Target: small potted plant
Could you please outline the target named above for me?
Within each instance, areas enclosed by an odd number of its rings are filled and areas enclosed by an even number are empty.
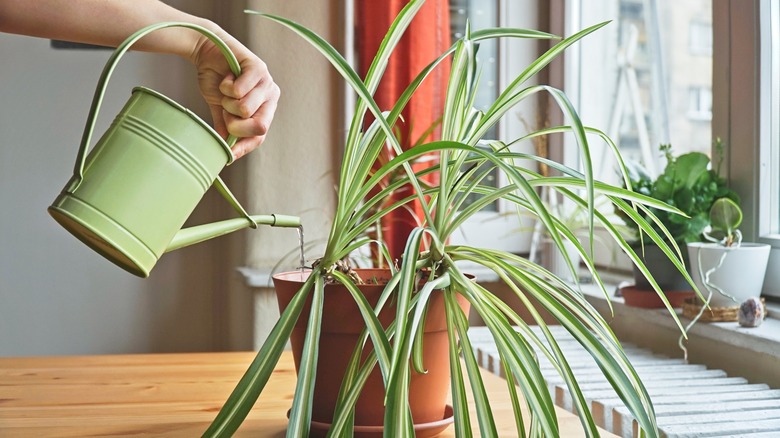
[[[722,198],[715,201],[710,211],[710,229],[703,233],[708,242],[691,242],[687,244],[691,266],[692,278],[701,292],[709,294],[707,304],[714,308],[726,307],[735,308],[748,299],[760,296],[770,251],[769,244],[743,242],[741,233],[738,228],[742,221],[742,211],[738,204],[728,198]]]
[[[414,380],[421,375],[444,375],[444,395],[427,407],[438,412],[439,420],[451,417],[457,436],[472,436],[468,405],[475,404],[481,436],[497,436],[490,405],[467,334],[467,306],[480,315],[493,334],[506,376],[519,430],[531,423],[534,436],[560,436],[553,402],[542,374],[537,355],[548,357],[567,384],[587,435],[598,435],[592,415],[567,358],[531,300],[550,313],[588,350],[647,436],[659,436],[652,404],[644,387],[606,321],[581,295],[580,291],[521,256],[488,248],[446,243],[462,222],[497,200],[504,200],[535,216],[559,249],[565,240],[575,243],[583,266],[590,271],[597,286],[608,295],[591,258],[594,228],[598,223],[639,266],[642,262],[614,226],[593,204],[597,195],[602,195],[634,221],[646,236],[674,257],[665,241],[635,209],[641,206],[680,212],[653,198],[594,180],[587,134],[596,134],[611,143],[602,132],[584,126],[564,93],[552,87],[525,83],[571,45],[607,23],[593,26],[557,42],[519,75],[484,113],[472,108],[479,78],[476,54],[479,42],[496,38],[557,38],[547,33],[518,29],[465,29],[463,37],[418,75],[392,107],[383,112],[372,98],[388,61],[406,27],[423,3],[415,0],[407,3],[391,26],[365,78],[361,78],[329,43],[308,29],[285,18],[260,14],[291,29],[323,54],[358,95],[344,150],[339,175],[336,211],[324,254],[310,270],[277,275],[283,281],[297,282],[284,298],[280,318],[249,368],[205,435],[228,436],[238,428],[262,391],[291,335],[295,342],[298,378],[286,436],[308,437],[324,422],[329,436],[353,436],[363,425],[356,419],[357,405],[373,374],[381,391],[372,404],[383,407],[378,420],[385,436],[413,437],[420,421],[411,410],[420,404]],[[568,125],[539,129],[516,141],[553,134],[572,133],[583,154],[582,171],[542,157],[511,152],[507,143],[493,141],[481,148],[484,135],[512,108],[539,93],[549,93],[568,120]],[[403,151],[392,130],[407,102],[435,66],[451,57],[452,63],[442,118],[442,140],[420,144]],[[413,201],[419,202],[424,218],[409,236],[403,256],[382,273],[355,270],[346,262],[352,253],[376,241],[366,235],[379,217]],[[587,211],[587,243],[581,244],[566,225],[549,213],[537,190],[544,187],[555,191]],[[523,321],[516,312],[462,271],[461,262],[476,263],[494,272],[530,310],[535,321]],[[328,350],[329,318],[350,307],[361,323],[348,352]],[[424,348],[430,343],[425,334],[430,325],[437,330],[445,348],[434,355],[444,358],[446,366],[434,369]],[[339,390],[324,420],[313,418],[313,403],[325,385]],[[437,154],[439,165],[413,171],[410,163],[427,154]],[[563,176],[543,176],[527,165],[529,159],[555,167]],[[386,206],[387,195],[405,184],[414,188],[407,197]],[[343,358],[347,366],[326,376],[321,373],[323,364]],[[497,188],[484,182],[495,171],[504,173],[507,183]],[[380,152],[388,146],[396,155],[375,168]],[[403,176],[386,185],[385,177],[399,170]],[[429,173],[438,172],[437,184],[422,182]],[[528,324],[539,324],[543,335],[536,335]],[[450,391],[452,407],[444,406]],[[366,127],[366,114],[374,120]]]
[[[738,195],[728,187],[726,181],[719,172],[723,157],[723,145],[719,138],[715,143],[716,166],[712,166],[708,156],[699,152],[691,152],[677,156],[673,154],[671,145],[663,145],[659,148],[668,161],[663,171],[655,180],[639,164],[629,163],[629,175],[632,190],[659,200],[682,211],[683,215],[650,207],[641,213],[647,219],[654,215],[659,220],[653,226],[657,233],[664,235],[671,245],[682,249],[681,255],[686,267],[690,265],[687,259],[686,243],[703,241],[703,232],[710,223],[709,212],[716,199],[728,198],[738,202]],[[676,307],[681,307],[683,300],[694,295],[689,275],[686,270],[674,265],[669,258],[657,245],[647,240],[634,221],[626,220],[626,226],[632,231],[634,248],[640,254],[652,277]],[[627,303],[647,307],[661,307],[662,302],[650,293],[653,289],[645,273],[635,266],[634,273],[635,284],[622,290]],[[618,216],[626,218],[625,212],[617,211]],[[669,232],[663,234],[662,228]]]

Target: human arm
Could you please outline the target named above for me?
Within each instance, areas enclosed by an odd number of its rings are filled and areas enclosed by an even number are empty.
[[[265,64],[246,47],[211,21],[185,13],[155,0],[0,0],[0,31],[38,37],[102,45],[115,47],[140,28],[163,21],[181,21],[200,25],[214,32],[227,43],[238,59],[243,71],[238,79],[234,77],[220,52],[210,40],[193,30],[182,28],[168,28],[154,32],[140,40],[134,48],[140,50],[179,55],[196,65],[201,93],[209,106],[215,129],[225,138],[229,132],[240,139],[232,149],[237,159],[258,147],[263,141],[273,117],[279,97],[279,88],[274,82]]]

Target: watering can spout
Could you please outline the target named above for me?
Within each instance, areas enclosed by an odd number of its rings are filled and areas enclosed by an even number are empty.
[[[166,253],[171,251],[230,233],[236,231],[253,226],[246,218],[234,218],[217,222],[194,226],[182,229],[177,232],[165,251]],[[272,215],[251,215],[249,216],[256,225],[268,225],[276,227],[285,227],[296,228],[301,226],[299,217],[284,215],[270,214]]]

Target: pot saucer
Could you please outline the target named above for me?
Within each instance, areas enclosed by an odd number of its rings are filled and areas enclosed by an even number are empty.
[[[454,413],[452,405],[446,405],[443,419],[437,421],[415,424],[414,429],[417,438],[429,438],[437,436],[454,422]],[[382,438],[384,426],[364,426],[356,425],[354,428],[354,438]],[[330,427],[330,423],[311,421],[310,438],[315,437],[325,437]],[[288,411],[287,415],[289,419],[290,412]]]
[[[664,308],[665,306],[662,300],[654,290],[644,290],[639,288],[634,285],[620,287],[620,292],[627,306],[643,308]],[[696,296],[694,290],[677,290],[675,291],[664,291],[664,294],[672,307],[677,308],[683,307],[684,300]]]

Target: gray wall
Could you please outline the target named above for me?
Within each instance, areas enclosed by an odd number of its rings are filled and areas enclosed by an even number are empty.
[[[215,262],[226,250],[229,240],[213,241],[165,255],[155,268],[150,279],[138,279],[113,266],[72,237],[48,216],[46,209],[69,178],[97,79],[110,52],[103,50],[59,50],[50,48],[47,40],[0,34],[0,160],[0,356],[208,350],[221,347],[221,314],[225,299],[220,286],[226,268]],[[147,85],[204,114],[196,86],[194,70],[182,60],[160,55],[131,53],[121,63],[110,86],[97,132],[101,133],[126,100],[135,85]],[[225,213],[221,201],[210,193],[196,212],[198,222]],[[186,5],[191,8],[211,2],[196,2]]]
[[[164,255],[148,279],[135,278],[101,258],[63,230],[45,212],[70,176],[97,78],[110,52],[52,50],[46,40],[0,34],[0,103],[0,343],[0,356],[252,349],[256,320],[271,325],[276,317],[265,311],[255,315],[255,288],[248,286],[234,268],[244,265],[267,272],[297,245],[296,231],[262,227],[255,231],[247,230]],[[250,212],[300,215],[306,226],[307,242],[321,242],[326,235],[335,200],[333,168],[343,133],[341,80],[329,64],[291,32],[281,26],[241,13],[245,7],[276,13],[310,25],[339,47],[344,36],[342,1],[314,2],[179,0],[167,2],[196,15],[211,17],[265,59],[283,91],[273,128],[262,149],[224,170],[221,174]],[[109,87],[96,133],[102,133],[127,99],[133,85],[151,86],[202,115],[208,114],[196,87],[193,67],[178,58],[131,52],[120,64]],[[210,190],[193,215],[192,224],[235,215],[224,200]],[[322,248],[315,248],[309,256],[315,258]],[[303,170],[299,157],[308,157]]]

